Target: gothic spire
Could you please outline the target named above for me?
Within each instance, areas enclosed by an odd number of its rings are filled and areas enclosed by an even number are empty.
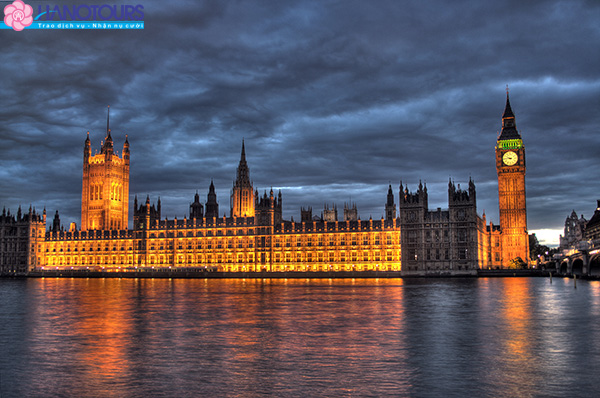
[[[390,183],[389,185],[387,197],[387,205],[389,206],[393,206],[394,204],[394,197],[392,187]]]
[[[108,105],[107,108],[107,123],[106,134],[107,140],[110,136],[109,118],[110,116],[110,105]]]
[[[111,106],[108,106],[107,117],[107,127],[105,140],[103,144],[101,149],[101,153],[106,154],[112,154],[113,152],[113,140],[110,133],[109,121],[110,107]]]
[[[237,169],[237,173],[236,180],[234,186],[239,187],[248,187],[252,185],[249,178],[249,169],[246,161],[245,154],[245,145],[243,140],[242,144],[242,148],[240,161]]]
[[[499,140],[522,139],[516,128],[515,117],[510,104],[509,96],[507,87],[506,107],[502,116],[502,128],[501,133],[498,139]]]

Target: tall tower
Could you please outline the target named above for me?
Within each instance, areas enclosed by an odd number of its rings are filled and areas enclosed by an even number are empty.
[[[129,181],[130,153],[127,135],[123,147],[122,157],[118,156],[114,151],[109,122],[109,110],[108,108],[106,135],[100,153],[92,156],[91,144],[88,133],[84,146],[81,221],[81,230],[118,230],[127,229],[128,221]]]
[[[236,180],[233,187],[231,195],[231,217],[255,217],[255,202],[253,186],[249,178],[249,169],[246,162],[244,140],[242,144],[241,158],[237,170]]]
[[[529,248],[527,224],[525,180],[526,169],[525,156],[525,149],[521,137],[516,128],[514,113],[511,108],[507,91],[506,105],[502,119],[502,129],[495,148],[496,156],[496,165],[498,177],[499,197],[499,209],[502,243],[502,263],[504,267],[510,267],[510,261],[518,257],[527,263],[529,258]]]

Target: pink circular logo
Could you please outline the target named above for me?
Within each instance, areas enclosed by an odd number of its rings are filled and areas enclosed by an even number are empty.
[[[4,23],[8,26],[12,27],[16,31],[20,31],[32,24],[33,20],[32,16],[33,10],[31,6],[25,3],[21,0],[16,0],[11,4],[7,5],[4,9]]]

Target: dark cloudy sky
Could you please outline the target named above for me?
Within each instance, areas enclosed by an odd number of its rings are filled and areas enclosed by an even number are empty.
[[[83,144],[89,129],[94,151],[105,135],[106,107],[110,103],[112,135],[119,150],[127,133],[131,146],[130,196],[162,198],[164,217],[184,216],[197,189],[204,200],[212,177],[215,183],[221,211],[229,213],[229,196],[244,137],[251,178],[260,192],[271,188],[283,190],[284,217],[299,219],[299,207],[311,205],[318,214],[326,203],[356,202],[362,219],[382,217],[388,184],[392,184],[397,199],[400,180],[415,191],[420,179],[428,184],[430,208],[447,207],[447,179],[465,185],[471,176],[477,187],[478,211],[498,223],[498,199],[494,149],[509,84],[511,102],[527,153],[527,201],[529,230],[562,230],[566,216],[573,210],[590,218],[600,197],[600,1],[439,1],[324,1],[143,1],[137,2],[113,1],[109,4],[143,4],[145,15],[144,31],[1,30],[0,177],[0,205],[15,210],[20,205],[60,211],[64,225],[74,220],[79,226]],[[57,2],[28,1],[37,16],[37,5]]]

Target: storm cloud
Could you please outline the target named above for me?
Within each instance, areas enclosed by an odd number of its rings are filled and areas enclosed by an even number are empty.
[[[110,103],[112,136],[119,150],[127,133],[131,148],[130,196],[161,198],[164,217],[184,217],[197,189],[204,199],[213,178],[221,211],[229,213],[229,195],[244,138],[251,179],[260,192],[272,188],[283,191],[284,217],[299,219],[299,206],[311,206],[317,215],[325,204],[356,202],[362,219],[382,217],[388,184],[393,186],[397,203],[400,180],[413,191],[421,180],[428,185],[430,208],[447,207],[447,180],[466,184],[471,177],[477,186],[478,211],[498,223],[498,196],[494,149],[509,84],[511,104],[527,151],[527,204],[529,229],[562,229],[565,217],[573,210],[590,218],[600,195],[598,173],[600,166],[600,57],[597,46],[600,41],[600,1],[315,1],[283,2],[249,1],[143,1],[146,29],[89,31],[65,30],[0,30],[2,100],[0,110],[0,204],[15,210],[20,205],[59,211],[64,224],[79,222],[83,145],[88,130],[94,150],[99,149],[106,131],[106,108]],[[28,1],[35,9],[43,2]]]

